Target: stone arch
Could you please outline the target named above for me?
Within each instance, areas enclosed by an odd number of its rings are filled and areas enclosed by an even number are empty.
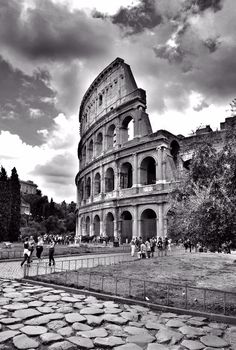
[[[132,116],[126,116],[123,121],[121,125],[121,137],[122,143],[124,143],[133,139],[134,137],[134,120]]]
[[[94,226],[94,235],[96,236],[100,236],[100,219],[99,215],[95,215],[94,220],[94,224],[93,222]]]
[[[157,237],[157,217],[156,212],[152,209],[149,208],[142,211],[140,219],[141,219],[141,236],[144,241],[146,241],[148,238]]]
[[[105,176],[105,192],[110,192],[114,190],[114,172],[113,168],[109,167],[106,171]]]
[[[91,195],[91,180],[90,175],[86,180],[86,199],[88,199]]]
[[[101,177],[99,172],[98,171],[95,175],[94,182],[94,195],[97,195],[101,193]]]
[[[83,216],[81,216],[80,223],[80,234],[81,236],[84,235],[85,225],[85,221]]]
[[[85,222],[85,234],[89,236],[90,236],[90,222],[91,224],[90,218],[91,217],[87,216]]]
[[[90,140],[88,148],[88,157],[90,161],[93,157],[93,152],[94,151],[93,147],[94,149],[93,144],[93,140]]]
[[[151,156],[146,156],[142,161],[140,165],[140,182],[142,185],[146,185],[155,184],[156,182],[156,163],[155,159]]]
[[[120,187],[123,189],[127,188],[131,188],[133,184],[133,172],[132,165],[128,162],[126,162],[121,165],[120,180]]]
[[[79,199],[81,202],[84,198],[84,180],[81,180],[78,185],[78,189]]]
[[[170,152],[172,156],[175,163],[176,164],[177,164],[178,158],[180,147],[179,143],[175,140],[173,140],[170,145]]]
[[[96,141],[96,152],[95,152],[97,156],[101,155],[102,151],[103,143],[103,136],[102,132],[100,132],[97,134]]]
[[[105,226],[105,230],[106,236],[107,236],[109,240],[113,240],[114,238],[114,217],[112,213],[110,212],[108,212],[106,216]]]
[[[114,124],[112,124],[108,127],[107,134],[107,149],[109,150],[116,146],[116,128]]]
[[[123,211],[120,217],[121,221],[120,219],[121,226],[120,229],[121,239],[121,243],[125,243],[128,242],[128,244],[131,240],[133,235],[132,228],[133,220],[132,215],[129,210],[124,210],[126,211]]]
[[[82,162],[85,163],[86,163],[86,145],[84,145],[82,149]]]

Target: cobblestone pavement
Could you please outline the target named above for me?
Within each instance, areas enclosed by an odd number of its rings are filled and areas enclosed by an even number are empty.
[[[193,350],[236,349],[236,327],[221,323],[211,322],[203,317],[194,317],[187,315],[178,316],[174,313],[154,312],[146,308],[136,305],[129,305],[119,304],[112,301],[102,301],[92,296],[67,293],[63,291],[11,280],[1,279],[0,284],[0,349],[9,350],[19,349],[58,350],[91,349],[140,350]]]
[[[113,253],[115,254],[108,254],[104,255],[100,254],[94,255],[90,254],[90,255],[79,256],[75,256],[63,257],[55,258],[56,264],[56,266],[65,268],[69,268],[69,264],[71,269],[74,267],[92,267],[94,263],[94,259],[101,259],[106,257],[108,259],[112,257],[117,256],[117,254]],[[6,261],[0,262],[0,277],[3,278],[7,278],[18,279],[23,277],[23,269],[20,265],[20,260],[18,261]],[[43,259],[40,263],[42,268],[48,261],[48,259]],[[88,265],[85,264],[85,258],[88,262]],[[77,259],[78,264],[74,264]],[[68,262],[71,261],[71,264]],[[84,264],[81,262],[84,261]],[[36,260],[33,261],[36,262]]]

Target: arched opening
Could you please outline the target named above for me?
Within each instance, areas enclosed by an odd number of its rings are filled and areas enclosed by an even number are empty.
[[[114,146],[115,148],[116,142],[116,129],[114,124],[113,124],[111,125],[110,125],[107,131],[107,148],[108,150],[113,148]]]
[[[108,168],[106,172],[105,179],[105,192],[110,192],[114,190],[114,170],[112,168]]]
[[[125,118],[122,124],[121,133],[122,131],[122,143],[124,143],[133,139],[134,137],[134,121],[132,117],[130,116],[129,116]]]
[[[84,221],[84,217],[81,217],[80,224],[80,234],[81,236],[85,234],[84,229],[85,222]]]
[[[91,179],[92,178],[88,177],[86,183],[86,199],[88,199],[91,195]]]
[[[107,236],[109,240],[113,241],[114,237],[114,218],[113,214],[109,212],[106,217],[106,223],[105,228],[106,236]]]
[[[133,233],[132,232],[132,216],[130,212],[128,211],[124,211],[121,215],[121,225],[120,229],[121,233],[121,243],[128,243],[131,241]]]
[[[88,147],[88,155],[90,161],[93,157],[93,140],[91,140]]]
[[[140,170],[140,180],[141,184],[145,185],[154,184],[156,183],[156,163],[153,157],[148,156],[150,157],[146,157],[141,163]]]
[[[95,175],[94,184],[94,194],[96,195],[100,194],[101,190],[101,178],[100,173],[96,173]]]
[[[97,156],[101,155],[102,151],[103,137],[102,133],[98,133],[96,141],[96,154]]]
[[[94,220],[94,235],[96,236],[100,236],[100,217],[97,215],[95,215]]]
[[[84,180],[80,181],[78,187],[79,201],[82,201],[84,198],[84,181],[82,181]]]
[[[190,170],[191,163],[192,159],[187,159],[189,160],[183,161],[183,168],[187,170]]]
[[[87,216],[86,219],[85,231],[86,235],[90,236],[90,218],[91,217]]]
[[[131,188],[133,184],[132,175],[132,165],[130,163],[126,162],[127,163],[123,163],[121,167],[120,180],[120,187],[123,189],[127,188]]]
[[[156,225],[156,221],[157,217],[155,211],[154,211],[151,209],[145,209],[141,215],[141,236],[144,242],[145,241],[149,238],[155,237],[157,237]]]
[[[84,146],[82,150],[82,163],[86,163],[86,146]]]
[[[173,140],[170,145],[170,152],[172,156],[175,163],[176,164],[178,159],[178,155],[179,153],[180,147],[177,141],[175,140]]]

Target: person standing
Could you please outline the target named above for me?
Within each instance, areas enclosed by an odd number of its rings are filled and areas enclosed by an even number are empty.
[[[155,247],[156,245],[156,241],[154,237],[153,238],[152,237],[150,241],[151,251],[151,257],[154,257]]]
[[[54,254],[55,248],[55,242],[53,238],[54,237],[50,237],[49,244],[49,265],[50,267],[52,262],[53,266],[55,266]]]
[[[40,236],[39,235],[38,240],[36,247],[36,255],[40,262],[41,258],[41,255],[43,251],[43,245],[44,243],[43,238],[44,237]]]
[[[144,242],[142,242],[140,247],[141,257],[143,259],[147,258],[146,257],[146,246]]]
[[[151,249],[150,240],[149,237],[145,243],[146,247],[147,257],[150,258],[151,256]]]
[[[159,236],[157,243],[158,252],[158,256],[162,256],[162,252],[163,246],[162,238],[160,237]]]
[[[130,244],[131,246],[131,256],[134,257],[135,251],[135,241],[136,240],[132,239]]]
[[[169,243],[167,236],[166,238],[165,236],[163,244],[164,251],[164,255],[167,256],[167,252]]]
[[[23,257],[23,261],[21,263],[21,267],[23,266],[26,261],[27,261],[27,264],[30,264],[30,257],[31,253],[29,249],[29,239],[30,238],[26,237],[24,243],[23,248],[24,246]]]
[[[30,262],[32,262],[32,257],[35,246],[35,241],[33,237],[34,236],[30,236],[30,238],[28,242],[29,246],[29,248],[28,248],[30,252],[30,256],[29,259],[30,257]]]

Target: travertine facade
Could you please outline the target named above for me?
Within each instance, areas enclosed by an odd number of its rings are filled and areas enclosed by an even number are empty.
[[[76,177],[78,203],[77,218],[77,236],[86,235],[107,236],[112,239],[118,236],[122,243],[136,236],[145,238],[156,236],[163,236],[167,235],[168,194],[172,186],[179,178],[183,168],[187,167],[196,140],[207,135],[214,134],[209,127],[199,131],[197,135],[185,138],[180,135],[176,136],[163,130],[153,133],[146,109],[146,95],[144,90],[138,88],[130,68],[122,59],[117,58],[97,76],[85,94],[81,104],[79,117],[80,125],[80,140],[78,150],[78,156],[80,164],[80,170]],[[218,138],[222,139],[222,131],[218,131]],[[226,127],[222,123],[222,130]]]

